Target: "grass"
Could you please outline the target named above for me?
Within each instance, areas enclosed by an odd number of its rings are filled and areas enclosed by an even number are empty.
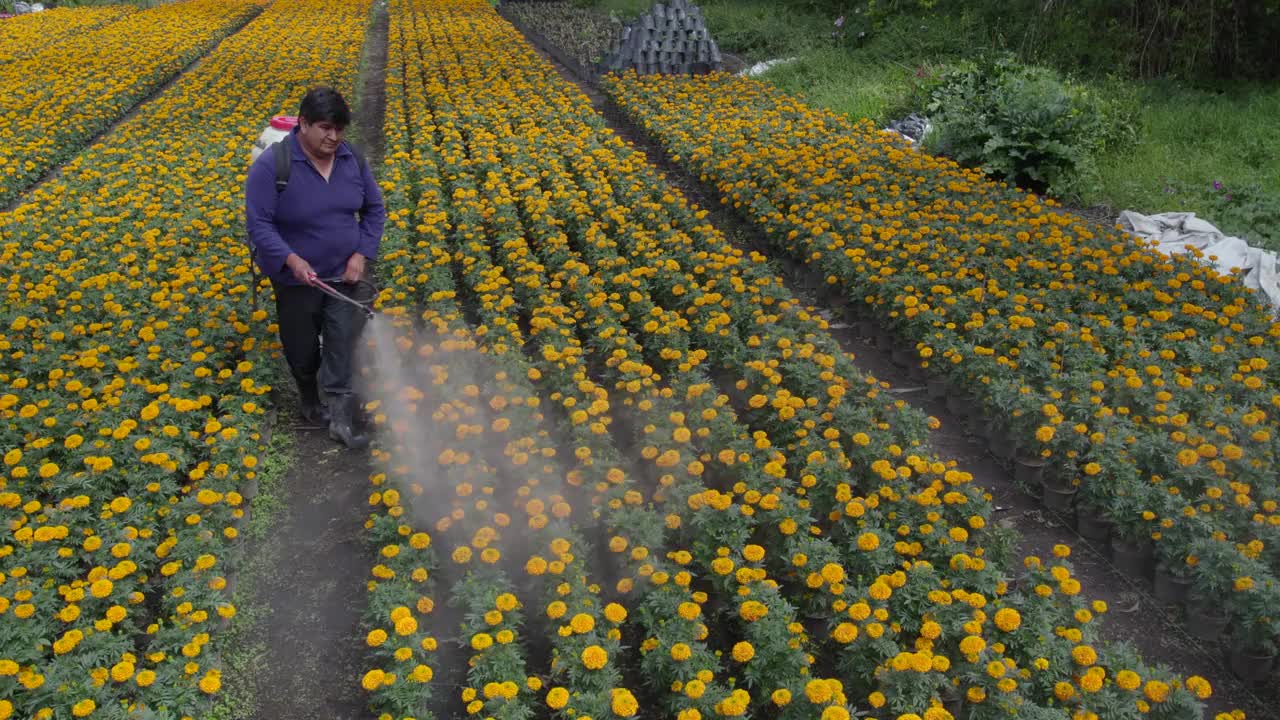
[[[1250,85],[1219,93],[1161,82],[1131,83],[1135,103],[1141,107],[1139,144],[1129,153],[1104,158],[1101,167],[1101,187],[1087,199],[1117,209],[1130,208],[1150,213],[1179,210],[1194,211],[1227,232],[1256,237],[1261,243],[1280,248],[1280,228],[1273,224],[1280,201],[1280,126],[1274,121],[1280,114],[1280,88]],[[1222,184],[1222,190],[1214,190],[1214,182]],[[1229,194],[1235,202],[1223,201]]]
[[[835,48],[821,48],[799,55],[796,61],[778,66],[767,72],[765,77],[783,90],[803,98],[811,105],[830,109],[854,118],[869,118],[881,120],[888,109],[900,106],[905,100],[912,71],[901,65],[890,63],[866,63],[844,50]]]
[[[1139,128],[1137,146],[1099,158],[1099,182],[1081,198],[1085,204],[1115,211],[1130,209],[1145,213],[1191,211],[1254,244],[1280,250],[1280,122],[1280,86],[1249,83],[1227,88],[1202,89],[1167,81],[1112,79],[1084,79],[1085,85],[1134,109]],[[714,38],[723,50],[750,62],[795,56],[796,61],[774,67],[761,78],[819,107],[880,122],[906,115],[913,81],[919,68],[936,66],[995,49],[989,32],[970,18],[941,15],[914,17],[905,14],[875,30],[860,24],[861,15],[847,15],[842,37],[833,37],[833,18],[789,4],[759,0],[706,0],[700,3]],[[595,0],[595,6],[629,20],[650,7],[648,0]]]
[[[219,637],[224,677],[223,690],[218,694],[206,720],[237,720],[254,716],[261,684],[261,673],[268,651],[261,630],[270,609],[255,601],[257,589],[266,573],[270,573],[278,560],[271,538],[275,525],[280,521],[286,509],[281,493],[280,483],[288,470],[293,458],[292,436],[286,432],[274,432],[258,475],[258,492],[250,504],[250,514],[241,535],[241,557],[232,601],[238,611],[229,626]]]

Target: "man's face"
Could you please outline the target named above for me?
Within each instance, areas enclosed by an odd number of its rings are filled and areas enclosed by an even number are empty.
[[[344,129],[328,121],[320,121],[313,123],[300,119],[299,124],[299,138],[309,153],[318,158],[327,158],[332,157],[343,138]]]

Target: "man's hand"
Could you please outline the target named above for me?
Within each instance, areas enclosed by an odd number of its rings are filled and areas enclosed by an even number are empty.
[[[317,283],[318,279],[316,274],[308,262],[295,253],[287,257],[285,263],[293,275],[293,277],[301,283],[309,286]]]
[[[347,262],[345,271],[342,277],[343,282],[350,283],[356,283],[364,278],[366,263],[366,258],[359,253],[353,253]]]

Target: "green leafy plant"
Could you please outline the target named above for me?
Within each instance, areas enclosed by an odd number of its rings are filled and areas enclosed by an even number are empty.
[[[988,172],[1034,190],[1075,198],[1095,177],[1095,155],[1105,146],[1123,141],[1108,130],[1107,107],[1079,86],[1064,81],[1050,69],[1024,65],[1006,57],[959,64],[939,75],[934,84],[925,87],[925,109],[936,126],[926,141],[932,149],[950,156],[965,165],[981,167]]]

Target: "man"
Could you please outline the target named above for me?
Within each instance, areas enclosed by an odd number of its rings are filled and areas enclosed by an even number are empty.
[[[363,301],[370,299],[372,286],[366,281],[367,263],[376,259],[386,216],[380,189],[369,167],[342,140],[351,112],[340,93],[329,87],[310,89],[299,107],[299,124],[282,143],[287,143],[291,161],[288,180],[282,192],[277,186],[276,148],[261,154],[253,164],[246,179],[246,224],[260,267],[275,289],[278,330],[286,359],[298,387],[304,421],[328,426],[330,436],[351,448],[364,448],[369,440],[354,429],[353,356],[366,317],[359,308],[325,294],[316,287],[324,281],[347,296]],[[330,399],[327,407],[321,399],[320,390]]]

